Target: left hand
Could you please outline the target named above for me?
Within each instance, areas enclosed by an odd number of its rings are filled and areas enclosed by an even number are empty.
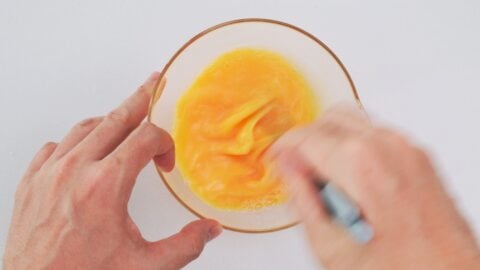
[[[166,239],[155,242],[149,242],[144,239],[128,213],[127,206],[137,176],[143,167],[152,159],[167,172],[174,167],[174,147],[171,136],[163,130],[150,123],[140,124],[146,115],[153,90],[159,79],[159,73],[154,73],[138,90],[119,107],[106,116],[88,119],[77,124],[60,143],[47,143],[35,156],[18,187],[15,198],[15,206],[4,258],[4,269],[179,269],[200,255],[205,243],[221,233],[221,226],[214,220],[201,220],[190,223],[177,234]]]

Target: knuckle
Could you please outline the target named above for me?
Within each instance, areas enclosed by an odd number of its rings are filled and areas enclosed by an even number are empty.
[[[112,111],[107,115],[107,119],[111,122],[116,123],[118,123],[122,125],[128,125],[130,121],[131,115],[130,111],[126,108],[124,107],[120,107]]]
[[[98,189],[109,190],[109,192],[115,193],[116,191],[115,187],[118,186],[114,183],[122,177],[123,172],[122,167],[122,162],[121,158],[115,156],[111,156],[103,162],[99,163],[95,170],[93,170],[90,178],[92,183],[96,185]]]
[[[352,168],[354,174],[365,175],[369,175],[378,170],[381,165],[382,160],[379,152],[375,144],[366,139],[360,138],[356,138],[348,141],[344,144],[344,150],[351,164]]]
[[[193,260],[199,257],[203,249],[204,245],[204,243],[202,239],[198,238],[192,238],[190,241],[190,247],[187,255],[188,259]]]
[[[122,159],[116,155],[111,155],[113,156],[108,157],[98,170],[95,173],[93,177],[95,182],[103,182],[110,178],[113,178],[117,176],[121,168],[123,163],[124,163]]]
[[[339,120],[338,119],[338,115],[335,111],[329,110],[316,121],[316,125],[320,127],[324,126],[326,124],[332,124],[330,125],[336,124],[334,125],[338,124]]]
[[[100,205],[105,206],[113,206],[114,200],[116,197],[112,195],[115,191],[115,189],[112,185],[112,181],[110,180],[115,180],[118,174],[118,170],[112,166],[102,166],[101,168],[97,168],[89,173],[86,173],[86,177],[80,182],[76,184],[73,190],[72,195],[72,205],[81,207],[86,205],[90,202],[93,202],[96,206]]]
[[[336,115],[344,109],[339,106],[335,106],[331,108],[330,108],[327,110],[325,112],[323,116],[324,117],[330,118],[331,117]]]
[[[198,251],[194,249],[190,255],[188,256],[188,260],[193,260],[197,259],[200,255],[200,252],[202,251]]]
[[[427,152],[424,150],[418,147],[414,146],[412,149],[415,162],[418,166],[425,167],[432,167],[432,164],[431,159]]]
[[[101,205],[104,206],[110,206],[110,196],[106,196],[106,192],[111,190],[112,186],[106,181],[107,177],[111,177],[110,173],[115,172],[112,170],[110,171],[102,169],[98,169],[92,170],[92,173],[86,173],[85,175],[86,177],[80,182],[76,184],[72,191],[72,203],[73,207],[81,207],[77,209],[80,209],[90,204],[88,203],[90,202],[94,203],[93,207]]]
[[[164,142],[165,139],[169,139],[170,137],[167,133],[167,132],[153,124],[148,122],[146,122],[141,125],[139,129],[140,137],[144,140],[149,142],[151,141],[160,142]]]
[[[332,119],[324,119],[324,123],[323,121],[319,126],[321,133],[328,136],[335,136],[341,134],[343,134],[346,130],[345,128],[340,125],[336,122],[331,120]]]
[[[92,118],[88,118],[81,121],[76,124],[73,129],[88,129],[94,125],[99,121],[99,118],[93,117]]]
[[[41,149],[42,151],[49,150],[56,147],[58,144],[58,143],[50,141],[46,143],[45,143]]]
[[[77,186],[78,187],[74,189],[72,193],[72,204],[76,210],[76,206],[85,205],[87,201],[91,200],[92,197],[95,192],[95,186],[92,181],[83,181],[82,183]]]
[[[402,147],[407,147],[410,145],[409,140],[407,137],[401,134],[395,133],[393,132],[390,134],[391,138],[391,139],[395,145]]]
[[[68,178],[70,173],[72,172],[78,162],[78,156],[74,154],[68,154],[63,157],[57,162],[54,174],[54,179],[59,180],[66,178]]]
[[[79,157],[78,155],[73,153],[70,153],[66,155],[58,162],[58,166],[63,169],[70,169],[72,168],[78,163]]]
[[[365,139],[361,138],[356,138],[348,140],[344,144],[344,150],[353,161],[361,161],[367,159],[373,159],[373,158],[376,154],[375,145],[372,144],[372,143]]]
[[[112,156],[108,158],[108,160],[105,165],[101,170],[101,171],[105,172],[118,171],[118,170],[122,165],[124,162],[122,158],[121,158],[117,155],[112,155]]]
[[[76,155],[67,155],[61,158],[52,165],[52,169],[50,173],[50,178],[54,186],[59,186],[64,182],[68,181],[68,179],[72,178],[73,174],[78,163],[78,156]]]
[[[374,131],[375,134],[381,138],[385,139],[386,140],[391,144],[394,146],[402,148],[408,147],[410,144],[408,139],[406,136],[388,129],[382,128],[376,128]]]

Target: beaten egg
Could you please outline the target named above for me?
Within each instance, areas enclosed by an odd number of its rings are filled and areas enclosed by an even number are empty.
[[[201,200],[216,208],[227,210],[252,210],[279,204],[286,200],[286,192],[279,178],[271,173],[271,166],[263,161],[262,157],[271,144],[289,129],[310,123],[315,119],[319,110],[314,98],[312,90],[307,81],[294,65],[281,55],[272,51],[254,48],[241,48],[222,54],[204,69],[177,103],[173,135],[176,149],[176,161],[181,174],[192,190]]]

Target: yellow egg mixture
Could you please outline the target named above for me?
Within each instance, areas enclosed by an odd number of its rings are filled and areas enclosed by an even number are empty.
[[[317,108],[313,92],[305,79],[288,60],[276,53],[262,49],[242,48],[225,53],[218,58],[202,72],[178,102],[173,136],[176,147],[177,164],[182,174],[195,194],[205,202],[217,208],[228,210],[245,210],[256,209],[281,203],[285,200],[286,194],[280,181],[270,173],[269,166],[262,161],[262,156],[271,144],[284,133],[293,127],[306,124],[313,121],[316,116]]]

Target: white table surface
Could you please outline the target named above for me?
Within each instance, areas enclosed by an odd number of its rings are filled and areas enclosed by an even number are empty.
[[[169,58],[188,38],[207,27],[226,20],[244,17],[266,17],[286,21],[304,28],[319,37],[337,53],[349,70],[357,86],[364,105],[374,118],[402,130],[427,147],[432,154],[454,198],[478,234],[480,230],[480,174],[478,170],[480,145],[480,1],[319,1],[281,1],[275,0],[235,1],[213,0],[191,1],[94,1],[42,1],[0,0],[0,246],[0,253],[3,254],[16,185],[31,157],[43,143],[49,140],[59,141],[74,123],[86,117],[104,114],[136,88],[151,71],[161,69]],[[209,244],[202,256],[186,269],[316,269],[299,227],[275,233],[251,235],[226,231],[219,239]],[[171,234],[194,217],[174,200],[157,176],[150,164],[139,177],[130,205],[131,213],[146,238],[154,240]]]

